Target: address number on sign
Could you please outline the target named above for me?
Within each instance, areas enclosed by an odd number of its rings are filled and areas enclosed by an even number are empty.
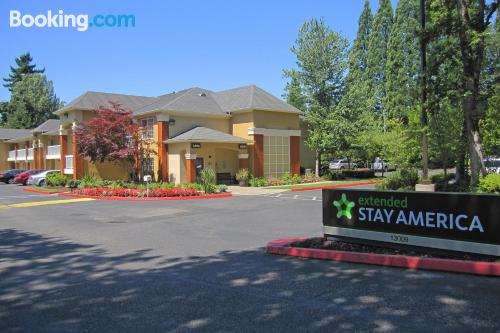
[[[391,241],[396,242],[404,243],[408,243],[408,239],[409,240],[407,236],[399,235],[395,234],[391,234],[390,237]]]

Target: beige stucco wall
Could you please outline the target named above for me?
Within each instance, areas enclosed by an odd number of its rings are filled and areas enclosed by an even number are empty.
[[[84,171],[83,175],[87,174],[99,178],[109,180],[129,180],[129,171],[126,163],[122,162],[109,162],[107,161],[102,163],[98,162],[95,164],[84,160]]]
[[[301,131],[300,150],[300,166],[306,168],[315,170],[315,154],[305,143],[308,133],[307,124],[302,121],[301,120],[300,127]]]
[[[185,155],[189,147],[188,143],[180,143],[176,144],[169,144],[169,178],[170,182],[177,184],[184,183],[186,182],[186,170]]]
[[[247,153],[246,149],[240,150],[237,143],[211,143],[201,142],[201,148],[191,148],[191,143],[178,143],[169,145],[169,169],[170,181],[177,184],[186,182],[186,164],[185,155],[186,153],[195,154],[197,158],[203,158],[205,168],[209,167],[214,169],[218,173],[229,173],[233,176],[238,170],[239,165],[238,156],[239,153]]]
[[[248,134],[248,129],[254,128],[254,112],[244,112],[242,113],[234,113],[231,119],[232,131],[232,135],[248,139],[253,140],[252,136]]]
[[[169,118],[175,120],[175,124],[169,126],[169,131],[170,137],[173,137],[192,128],[197,126],[201,126],[227,133],[231,133],[230,130],[230,123],[229,119],[223,118],[204,118],[200,116],[193,117],[179,116],[175,115],[171,115]]]
[[[9,144],[6,143],[2,140],[0,140],[0,172],[10,169],[11,165],[11,164],[8,160],[7,162],[9,149]]]
[[[290,113],[280,112],[265,111],[259,110],[253,110],[254,116],[254,127],[257,128],[282,129],[287,130],[295,130],[300,129],[299,120],[299,115]]]

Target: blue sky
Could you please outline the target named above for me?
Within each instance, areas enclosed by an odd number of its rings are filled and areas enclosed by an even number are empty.
[[[277,96],[281,96],[285,82],[281,69],[294,67],[296,61],[290,51],[301,23],[310,18],[324,18],[329,25],[352,41],[356,33],[358,19],[364,0],[313,0],[189,1],[88,0],[84,1],[64,0],[57,1],[1,0],[0,5],[0,38],[2,45],[0,56],[0,77],[6,77],[15,57],[29,50],[38,65],[46,68],[46,75],[53,81],[56,94],[67,103],[87,90],[154,96],[189,87],[197,86],[216,91],[254,83]],[[133,14],[136,18],[136,28],[90,28],[85,32],[79,32],[74,29],[34,28],[9,28],[9,10],[19,10],[23,14],[46,14],[48,9],[55,12],[61,9],[67,14]],[[9,91],[1,86],[0,91],[0,100],[9,100]],[[378,5],[378,0],[372,0],[371,5],[374,12]],[[394,7],[398,0],[393,0]]]

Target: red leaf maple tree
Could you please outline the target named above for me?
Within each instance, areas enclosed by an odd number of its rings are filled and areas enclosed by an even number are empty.
[[[153,148],[154,141],[144,138],[142,134],[144,129],[137,123],[133,122],[132,112],[123,108],[119,103],[109,101],[110,106],[100,106],[95,110],[96,116],[79,124],[75,130],[75,134],[78,145],[78,154],[94,163],[107,161],[112,162],[126,162],[131,170],[130,175],[133,180],[137,180],[142,179],[142,160],[157,153]]]

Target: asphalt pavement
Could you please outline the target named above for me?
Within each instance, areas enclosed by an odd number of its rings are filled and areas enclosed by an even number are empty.
[[[0,185],[0,217],[0,332],[220,332],[344,331],[349,332],[500,332],[500,279],[459,274],[410,270],[267,255],[263,248],[268,241],[280,238],[321,235],[321,191],[286,192],[281,195],[247,196],[206,200],[129,202],[115,201],[66,202],[52,205],[24,206],[18,204],[61,199],[53,196],[28,194],[13,185]]]

